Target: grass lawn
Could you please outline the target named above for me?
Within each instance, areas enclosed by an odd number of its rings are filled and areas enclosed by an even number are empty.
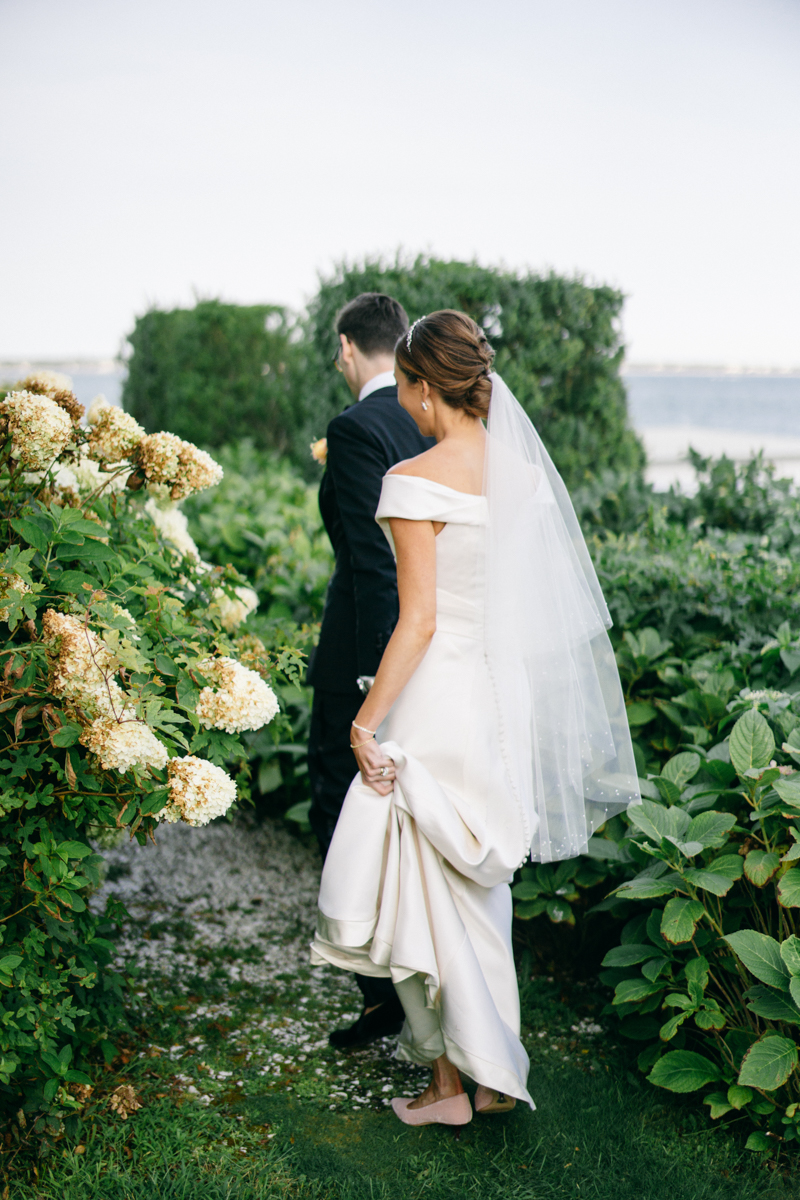
[[[347,976],[328,968],[311,971],[305,954],[317,867],[313,854],[277,826],[259,829],[238,824],[205,831],[171,828],[159,849],[134,847],[112,852],[110,878],[134,916],[119,945],[132,986],[134,1032],[110,1067],[98,1069],[96,1089],[83,1107],[78,1137],[58,1136],[38,1162],[27,1145],[6,1147],[2,1200],[258,1200],[275,1197],[341,1200],[425,1200],[576,1197],[585,1200],[752,1200],[799,1196],[785,1160],[774,1169],[743,1148],[730,1129],[711,1125],[692,1097],[681,1099],[655,1089],[636,1074],[628,1048],[614,1046],[597,1018],[605,998],[590,985],[564,985],[541,976],[522,983],[524,1036],[533,1063],[529,1085],[538,1109],[475,1119],[457,1138],[446,1128],[405,1128],[387,1111],[390,1096],[418,1091],[425,1072],[393,1061],[389,1041],[344,1056],[328,1048],[326,1033],[356,1011],[358,993]],[[109,1097],[119,1085],[131,1085],[141,1105],[124,1120],[110,1110]]]

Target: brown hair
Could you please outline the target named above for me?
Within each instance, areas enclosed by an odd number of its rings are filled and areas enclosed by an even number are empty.
[[[482,329],[465,313],[453,310],[440,310],[415,322],[408,334],[399,338],[395,347],[396,363],[412,385],[423,379],[438,391],[447,404],[472,416],[485,418],[488,413],[492,387],[489,377],[494,353]]]

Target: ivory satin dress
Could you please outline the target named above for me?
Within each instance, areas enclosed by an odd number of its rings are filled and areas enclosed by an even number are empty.
[[[349,788],[323,870],[312,959],[366,975],[391,977],[396,983],[419,974],[429,1005],[437,1014],[448,1058],[472,1080],[534,1105],[527,1090],[529,1060],[520,1040],[519,996],[511,942],[512,903],[509,884],[524,848],[523,817],[507,779],[501,751],[501,728],[483,641],[483,615],[486,500],[413,475],[386,475],[376,516],[391,544],[388,517],[445,522],[436,539],[436,630],[425,656],[378,731],[378,741],[398,769],[393,793],[384,797],[362,783],[358,774]],[[397,1058],[429,1064],[431,1048],[415,1044],[408,1020],[399,1039]]]

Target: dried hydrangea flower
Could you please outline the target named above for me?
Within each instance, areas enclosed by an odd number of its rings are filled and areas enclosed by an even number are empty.
[[[0,412],[11,439],[11,455],[32,471],[44,470],[50,467],[65,449],[73,434],[73,424],[68,414],[49,397],[26,391],[11,391],[0,405]]]
[[[197,717],[204,727],[222,729],[229,733],[258,730],[270,722],[279,711],[279,705],[274,692],[256,672],[248,669],[232,658],[222,656],[202,660],[198,665],[198,671],[211,680],[212,685],[202,688],[196,708]]]
[[[170,785],[169,802],[158,815],[159,819],[171,822],[182,820],[193,826],[204,825],[227,811],[236,799],[236,784],[226,772],[208,761],[191,755],[181,758],[172,758],[167,767]]]
[[[188,530],[188,521],[184,513],[172,502],[160,503],[151,495],[144,506],[145,511],[150,517],[163,538],[170,543],[182,557],[187,556],[199,561],[200,553]]]
[[[102,414],[103,410],[112,407],[104,394],[97,394],[90,403],[86,412],[86,421],[89,426],[95,424]]]
[[[182,499],[193,493],[215,485],[223,478],[222,468],[204,451],[170,433],[162,432],[145,437],[140,444],[137,453],[137,461],[149,485],[165,485],[169,487],[170,498],[174,501]]]
[[[128,459],[145,436],[145,431],[131,415],[116,407],[110,405],[100,409],[90,426],[88,438],[89,458],[96,461],[112,464]]]
[[[258,608],[259,601],[257,593],[253,589],[243,586],[236,586],[235,591],[235,598],[231,598],[222,588],[216,588],[212,593],[212,602],[210,609],[213,614],[217,615],[227,632],[232,632],[254,611]]]
[[[269,654],[263,641],[256,634],[246,633],[236,639],[235,648],[238,660],[245,667],[256,672],[263,678],[269,678],[270,665],[269,660]]]
[[[119,1085],[109,1097],[109,1108],[123,1120],[142,1106],[136,1095],[135,1089],[130,1085]]]
[[[8,622],[10,613],[9,605],[2,603],[9,598],[9,592],[13,590],[18,592],[21,596],[29,592],[31,588],[20,576],[15,573],[0,572],[0,621]]]
[[[55,695],[75,702],[91,716],[117,717],[124,711],[126,696],[113,677],[119,664],[107,647],[83,621],[71,615],[48,610],[43,615],[43,640],[48,652],[50,667],[50,687]]]
[[[23,389],[33,392],[52,396],[59,392],[72,391],[72,380],[67,374],[42,369],[32,373],[23,380],[19,386]]]
[[[147,724],[124,712],[119,720],[102,716],[95,720],[83,730],[79,741],[96,757],[104,770],[116,770],[124,774],[134,766],[164,768],[168,759],[168,751],[154,734]]]

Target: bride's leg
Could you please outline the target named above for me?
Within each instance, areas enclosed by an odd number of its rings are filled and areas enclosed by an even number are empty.
[[[431,1082],[422,1094],[408,1105],[409,1109],[420,1108],[455,1095],[461,1094],[464,1090],[458,1070],[446,1057],[445,1048],[438,1017],[434,1009],[427,1007],[425,989],[421,976],[417,974],[395,985],[411,1031],[415,1050],[430,1061],[433,1074]]]

